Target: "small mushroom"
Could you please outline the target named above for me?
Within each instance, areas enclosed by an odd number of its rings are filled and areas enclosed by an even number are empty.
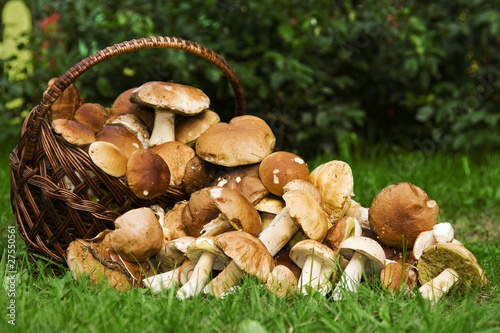
[[[403,242],[407,248],[412,248],[417,237],[422,231],[432,230],[433,226],[436,225],[439,211],[438,205],[435,200],[430,199],[424,191],[419,187],[410,183],[403,182],[388,186],[376,195],[370,206],[369,213],[369,220],[371,228],[377,235],[382,243],[392,247],[403,248]]]
[[[89,147],[88,153],[93,163],[103,171],[107,174],[114,177],[120,177],[124,176],[126,172],[127,162],[127,158],[114,144],[104,141],[97,141],[92,143]]]
[[[198,156],[208,162],[219,165],[231,167],[253,164],[260,162],[274,150],[276,140],[272,131],[265,121],[255,116],[248,115],[233,117],[229,123],[221,122],[212,126],[200,135],[196,143],[195,148]]]
[[[298,282],[296,277],[290,268],[284,265],[276,265],[269,276],[267,281],[266,286],[269,291],[273,293],[277,296],[281,298],[290,296],[297,290],[297,286]]]
[[[423,298],[428,299],[433,303],[438,302],[452,287],[456,286],[460,292],[464,292],[469,289],[482,286],[487,283],[486,276],[473,254],[463,246],[452,243],[439,243],[424,250],[417,264],[418,278],[422,286],[418,288]]]
[[[73,120],[77,121],[87,126],[92,129],[94,133],[98,133],[101,129],[104,124],[109,117],[107,113],[105,108],[100,104],[96,103],[84,103],[77,109],[74,115]]]
[[[181,265],[184,261],[188,260],[187,253],[187,249],[189,245],[195,238],[190,236],[185,236],[168,241],[165,245],[162,246],[155,256],[156,260],[160,263],[160,267],[163,272],[166,272],[172,270]]]
[[[131,154],[127,162],[126,177],[127,181],[127,185],[130,189],[138,198],[145,199],[153,199],[165,193],[170,185],[170,171],[168,166],[162,158],[149,149],[140,149]]]
[[[386,263],[380,274],[380,278],[382,285],[382,287],[397,294],[403,292],[407,291],[411,291],[417,283],[418,279],[417,274],[415,267],[401,260],[396,261],[392,260],[386,260]]]
[[[425,249],[431,246],[435,245],[439,243],[443,243],[452,242],[454,239],[454,230],[451,224],[447,222],[442,222],[434,225],[432,230],[424,231],[419,234],[414,243],[412,252],[414,260],[419,260],[421,255]]]
[[[110,115],[127,114],[133,114],[143,121],[151,132],[154,126],[154,109],[150,107],[143,105],[131,102],[130,99],[131,92],[138,88],[136,86],[135,88],[131,88],[119,94],[113,103],[109,111]]]
[[[215,179],[216,175],[219,170],[220,166],[215,165],[205,161],[195,155],[186,165],[186,169],[182,183],[183,188],[186,194],[191,195],[191,194],[204,188],[210,186],[209,184]]]
[[[241,194],[237,191],[229,188],[213,187],[209,187],[194,193],[191,197],[183,212],[183,220],[189,234],[195,237],[202,236],[216,235],[228,230],[232,227],[237,230],[245,231],[255,236],[259,234],[261,230],[261,222],[260,217],[257,211],[249,201]]]
[[[197,116],[187,117],[184,118],[176,124],[175,133],[175,140],[186,144],[191,147],[194,146],[198,137],[210,127],[220,122],[220,117],[215,111],[208,110]]]
[[[330,277],[334,270],[336,263],[336,255],[334,251],[325,245],[316,241],[309,239],[301,241],[294,245],[290,252],[290,257],[302,270],[298,285],[299,290],[304,294],[310,294],[315,291],[325,294],[330,290],[328,283]]]
[[[364,207],[353,199],[351,199],[350,208],[346,211],[345,216],[352,217],[356,218],[359,223],[361,228],[364,229],[370,229],[369,218],[369,209]]]
[[[361,236],[354,236],[345,240],[340,247],[339,253],[349,260],[349,264],[345,268],[340,280],[333,292],[333,296],[334,300],[339,300],[344,299],[344,292],[357,292],[359,284],[361,280],[364,271],[368,273],[379,273],[385,265],[385,256],[384,251],[380,245],[375,240]]]
[[[130,97],[130,101],[140,104],[149,106],[155,109],[155,116],[154,127],[151,134],[150,143],[151,147],[170,141],[175,141],[175,115],[180,114],[188,116],[194,116],[203,113],[208,109],[210,102],[209,98],[200,90],[196,88],[171,82],[164,82],[152,81],[144,84],[131,92]]]
[[[213,269],[221,271],[230,262],[230,258],[226,256],[216,244],[213,236],[203,236],[196,239],[188,246],[187,255],[190,260],[196,264],[191,277],[183,287],[178,290],[177,297],[181,299],[187,298],[199,294],[207,282]]]
[[[138,261],[140,262],[148,259],[159,251],[163,245],[164,241],[163,231],[161,226],[152,209],[144,207],[130,210],[118,217],[115,221],[115,230],[110,233],[110,243],[116,253],[123,257],[126,260],[130,262]]]
[[[179,238],[188,236],[187,231],[186,233],[186,228],[182,220],[182,212],[184,208],[187,204],[187,201],[180,201],[175,204],[171,209],[166,212],[164,220],[163,227],[165,238],[169,241]]]
[[[216,276],[204,289],[204,293],[211,294],[219,298],[228,290],[239,283],[242,279],[245,273],[253,276],[262,282],[265,283],[275,266],[273,259],[262,242],[257,238],[243,231],[231,231],[219,235],[215,237],[216,244],[220,247],[225,254],[232,259],[225,269]]]
[[[345,216],[337,221],[335,225],[329,229],[324,240],[324,244],[333,250],[337,254],[341,245],[343,241],[353,236],[361,236],[361,228],[358,222],[355,218]]]
[[[344,216],[349,207],[351,199],[353,195],[353,177],[351,168],[346,162],[334,160],[322,164],[314,169],[310,174],[309,181],[319,189],[324,201],[324,209],[327,214],[330,227],[337,221]]]
[[[289,182],[295,179],[301,179],[305,181],[309,181],[309,170],[307,165],[303,159],[297,155],[286,151],[278,151],[269,155],[263,159],[259,166],[259,175],[262,182],[267,189],[273,194],[279,196],[283,196],[283,187]]]
[[[113,125],[122,127],[126,129],[135,137],[141,142],[143,148],[145,149],[149,148],[149,144],[150,136],[149,130],[147,126],[137,115],[130,113],[122,113],[120,114],[116,114],[108,118],[105,125]]]

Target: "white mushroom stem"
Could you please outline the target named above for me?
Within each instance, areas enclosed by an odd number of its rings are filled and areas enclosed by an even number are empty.
[[[183,287],[178,290],[177,295],[178,298],[181,299],[187,298],[196,295],[200,293],[208,280],[212,271],[213,265],[216,258],[215,254],[208,252],[203,252],[198,261],[194,269],[191,274],[191,276],[187,282]]]
[[[454,238],[454,230],[451,224],[447,222],[442,222],[444,223],[439,223],[434,226],[432,232],[433,230],[433,235],[436,242],[441,243],[451,242]]]
[[[363,274],[363,270],[366,258],[362,255],[356,252],[351,259],[345,269],[341,277],[340,281],[336,287],[333,292],[333,300],[339,300],[343,299],[343,293],[348,292],[357,292],[360,281]]]
[[[429,281],[420,287],[419,290],[423,298],[428,299],[434,304],[440,300],[451,288],[454,284],[458,282],[459,278],[458,273],[454,270],[450,268],[446,268],[443,272],[433,279]]]
[[[258,237],[263,243],[269,252],[273,257],[281,250],[299,229],[290,216],[288,208],[285,207],[279,212],[268,227],[260,233]],[[240,282],[243,278],[244,274],[232,260],[231,263],[214,279],[204,288],[203,292],[219,297],[228,289]]]
[[[200,233],[201,236],[215,236],[220,234],[228,230],[233,227],[232,226],[227,219],[223,214],[219,214],[218,217],[212,220],[206,224],[204,226]]]
[[[319,279],[319,284],[317,290],[320,293],[325,296],[326,295],[331,291],[331,286],[330,282],[329,282],[333,272],[333,268],[327,267],[323,265],[321,269],[321,271]]]
[[[160,274],[149,277],[143,280],[144,286],[151,288],[154,294],[159,293],[163,289],[169,289],[179,284],[180,283],[179,278],[179,273],[180,267],[176,268],[176,269]]]
[[[156,109],[155,112],[154,128],[153,128],[149,142],[149,148],[166,142],[175,141],[175,129],[174,125],[175,121],[175,114],[171,112],[160,109]]]
[[[210,294],[218,298],[219,298],[229,289],[233,287],[239,283],[243,279],[244,273],[237,265],[233,260],[224,269],[221,273],[214,278],[202,291],[206,294]]]
[[[263,243],[267,249],[273,257],[280,251],[297,232],[300,228],[293,221],[289,213],[289,209],[285,207],[278,213],[268,227],[261,232],[258,237]]]
[[[323,260],[312,254],[306,257],[299,281],[299,289],[303,294],[308,295],[307,288],[308,286],[313,290],[318,290],[320,286]]]

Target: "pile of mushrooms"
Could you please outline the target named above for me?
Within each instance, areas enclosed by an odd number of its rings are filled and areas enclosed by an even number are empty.
[[[487,284],[484,273],[471,252],[456,240],[451,223],[438,223],[439,206],[419,186],[405,182],[389,185],[376,195],[368,209],[353,200],[353,172],[346,162],[335,160],[324,163],[310,171],[305,161],[293,152],[275,151],[275,136],[264,120],[252,115],[234,117],[229,123],[223,123],[215,112],[209,110],[209,98],[198,89],[169,82],[149,82],[120,94],[110,109],[86,105],[72,85],[62,96],[60,102],[73,101],[73,115],[62,117],[56,102],[50,119],[53,129],[65,140],[86,150],[96,165],[113,177],[125,177],[130,188],[138,197],[147,199],[162,195],[170,185],[182,186],[188,198],[165,210],[158,206],[131,209],[116,220],[114,230],[106,230],[93,239],[77,239],[67,249],[68,264],[75,278],[89,277],[93,284],[103,280],[116,289],[136,287],[150,288],[155,294],[174,287],[179,300],[203,294],[221,298],[236,290],[245,276],[252,276],[269,291],[281,297],[288,297],[295,293],[324,295],[338,301],[356,296],[360,285],[381,286],[391,292],[417,295],[436,303],[450,290],[462,291]],[[85,137],[74,134],[77,129],[87,133]]]

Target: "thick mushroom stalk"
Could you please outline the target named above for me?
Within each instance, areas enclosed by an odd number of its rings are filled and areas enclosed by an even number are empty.
[[[160,293],[162,289],[169,289],[179,284],[180,283],[179,279],[179,275],[180,267],[174,269],[167,272],[155,275],[147,278],[143,280],[143,284],[151,289],[154,294]]]
[[[215,243],[215,238],[206,236],[204,237],[200,237],[195,240],[188,246],[187,253],[188,258],[196,264],[190,278],[177,293],[177,297],[181,299],[187,298],[199,294],[208,281],[212,270],[222,270],[231,259],[225,255]]]
[[[333,300],[342,300],[345,292],[357,292],[359,284],[364,272],[368,270],[371,272],[380,272],[384,266],[386,257],[383,249],[375,240],[361,236],[353,236],[345,240],[339,248],[339,252],[346,258],[350,260],[343,273],[340,281],[333,292]],[[367,264],[372,263],[372,265]]]
[[[434,303],[438,302],[452,287],[456,286],[458,291],[463,292],[470,288],[486,285],[487,281],[483,271],[473,254],[468,250],[464,246],[448,242],[450,243],[439,243],[424,250],[417,264],[418,276],[421,286],[419,290],[423,297]]]
[[[420,287],[419,290],[423,298],[428,299],[433,303],[437,302],[459,281],[459,275],[454,269],[448,268],[441,273],[433,279],[429,281]]]
[[[299,280],[299,288],[303,294],[308,294],[312,291],[325,291],[329,289],[324,285],[328,283],[328,279],[334,269],[336,256],[333,250],[325,245],[313,240],[308,239],[299,242],[290,250],[290,257],[302,270]]]
[[[155,118],[154,125],[149,142],[149,148],[170,141],[175,141],[175,115],[180,114],[190,116],[198,115],[208,109],[210,102],[208,97],[200,90],[196,88],[170,82],[162,82],[152,81],[144,84],[131,92],[130,97],[130,101],[155,108]]]
[[[215,236],[224,232],[232,228],[232,225],[224,214],[220,213],[217,217],[206,224],[203,227],[200,233],[203,236]]]

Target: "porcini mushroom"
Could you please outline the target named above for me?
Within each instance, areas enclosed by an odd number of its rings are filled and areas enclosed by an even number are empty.
[[[199,136],[195,146],[195,149],[199,157],[211,163],[224,166],[231,167],[253,164],[260,162],[274,150],[276,140],[272,131],[265,121],[255,116],[248,115],[233,117],[229,123],[221,122],[212,126]]]
[[[204,132],[211,126],[220,122],[220,117],[215,111],[207,110],[199,115],[190,117],[186,117],[181,120],[176,126],[175,131],[175,140],[186,144],[191,147],[195,146],[196,141],[200,135]]]
[[[413,266],[408,263],[401,260],[386,260],[385,266],[381,271],[380,276],[380,280],[382,284],[382,287],[386,289],[395,293],[400,293],[402,292],[411,291],[417,283],[418,280],[417,276],[417,272],[414,266]]]
[[[290,257],[302,270],[298,285],[299,290],[304,294],[310,294],[314,291],[322,292],[324,295],[330,288],[326,285],[336,265],[336,255],[334,251],[325,245],[316,241],[309,239],[301,241],[294,245],[290,251]]]
[[[443,243],[452,242],[454,239],[454,230],[451,224],[447,222],[443,222],[437,224],[433,226],[432,230],[424,231],[419,234],[414,243],[412,252],[414,260],[419,260],[421,255],[425,249],[431,246],[435,245],[439,243]]]
[[[60,134],[63,139],[67,142],[73,145],[78,146],[84,146],[92,143],[96,140],[96,136],[94,132],[87,126],[78,122],[73,120],[61,119],[54,119],[52,122],[52,126],[55,133]]]
[[[143,121],[150,131],[154,128],[154,119],[155,117],[153,108],[143,105],[131,102],[130,99],[131,92],[138,88],[136,86],[135,88],[131,88],[119,94],[117,98],[114,101],[109,111],[110,115],[127,114],[133,114]]]
[[[127,162],[126,176],[127,184],[130,189],[138,198],[145,199],[152,199],[161,195],[164,194],[170,185],[170,171],[168,166],[162,158],[149,149],[140,149],[131,154]]]
[[[185,144],[180,142],[174,141],[170,141],[155,146],[150,148],[150,150],[162,157],[165,162],[168,166],[170,171],[171,177],[171,185],[176,185],[180,186],[182,183],[185,175],[188,162],[195,156],[195,152],[192,148]]]
[[[125,175],[126,171],[127,163],[127,159],[125,155],[113,144],[105,141],[97,141],[92,143],[89,147],[88,153],[93,163],[97,166],[103,171],[107,174],[114,177],[121,177]]]
[[[181,265],[184,261],[188,260],[187,253],[187,249],[189,245],[195,238],[191,236],[187,236],[183,237],[180,237],[172,240],[163,245],[157,253],[155,257],[158,262],[160,263],[160,267],[163,272],[166,272],[172,270]]]
[[[353,177],[351,168],[346,162],[335,160],[333,160],[322,164],[314,169],[310,174],[309,181],[319,189],[324,201],[324,209],[327,214],[330,227],[338,220],[344,216],[350,205],[350,200],[353,195]]]
[[[150,146],[152,147],[168,141],[175,141],[175,115],[180,114],[188,116],[194,116],[200,114],[208,109],[210,102],[209,98],[200,90],[196,88],[171,82],[164,82],[152,81],[144,84],[131,92],[130,100],[136,103],[149,106],[155,109],[155,116],[154,127],[151,134],[150,141]]]
[[[110,117],[107,113],[105,108],[101,104],[95,103],[84,103],[75,112],[73,120],[77,121],[87,126],[92,129],[95,133],[99,132],[102,127],[106,121]]]
[[[412,248],[417,237],[422,231],[432,230],[433,226],[436,225],[439,211],[438,205],[435,200],[430,199],[424,191],[419,187],[406,181],[388,186],[378,193],[373,200],[369,210],[369,220],[371,228],[377,235],[382,243],[392,247],[403,248],[403,241],[408,248]]]
[[[487,283],[486,276],[473,254],[463,246],[452,243],[440,243],[424,250],[417,264],[418,278],[422,286],[418,288],[423,298],[428,299],[433,303],[438,302],[450,289],[456,285],[459,291],[464,292],[471,288],[483,286]]]
[[[245,273],[253,276],[262,282],[265,283],[275,266],[273,259],[262,242],[257,238],[245,232],[239,231],[231,231],[219,235],[215,237],[216,244],[220,247],[225,254],[232,259],[225,269],[220,273],[208,284],[204,288],[204,293],[211,294],[219,298],[226,291],[240,282]]]
[[[333,296],[334,300],[342,300],[345,292],[357,292],[360,281],[364,272],[369,273],[379,273],[385,265],[385,256],[383,248],[374,240],[363,236],[353,236],[345,240],[339,248],[339,253],[349,260],[349,263],[342,274],[340,282],[338,283],[333,292]]]
[[[305,181],[309,181],[309,170],[307,165],[303,159],[297,155],[286,151],[278,151],[269,155],[263,159],[259,166],[259,175],[262,182],[267,189],[273,194],[279,196],[283,196],[283,187],[289,182],[295,179],[301,179]]]
[[[163,231],[161,226],[152,209],[145,207],[130,210],[118,217],[115,221],[115,230],[110,233],[110,243],[116,253],[123,257],[126,260],[130,262],[139,261],[144,261],[157,253],[163,245],[164,241]]]
[[[207,282],[213,269],[221,271],[230,261],[230,259],[215,243],[214,236],[203,236],[197,238],[188,246],[187,255],[190,260],[196,264],[191,277],[183,287],[178,290],[177,297],[181,299],[187,298],[199,294]]]

